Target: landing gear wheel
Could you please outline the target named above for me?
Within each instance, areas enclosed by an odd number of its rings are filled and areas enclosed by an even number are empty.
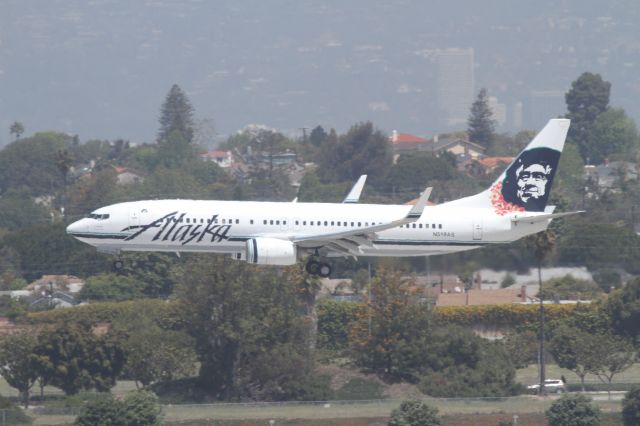
[[[121,260],[115,260],[113,263],[113,267],[115,271],[120,271],[122,270],[124,266],[124,262]]]
[[[322,278],[326,278],[329,277],[332,271],[332,269],[330,265],[325,263],[320,263],[316,274]]]
[[[309,274],[314,275],[318,275],[318,271],[320,268],[321,264],[318,262],[313,260],[309,260],[306,265],[305,269]]]

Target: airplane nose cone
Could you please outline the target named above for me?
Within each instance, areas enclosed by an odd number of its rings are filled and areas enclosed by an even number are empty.
[[[76,221],[68,226],[66,229],[66,233],[70,235],[74,235],[76,233],[80,230],[80,221]]]

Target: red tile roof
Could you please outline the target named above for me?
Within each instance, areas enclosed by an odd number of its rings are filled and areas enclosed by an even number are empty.
[[[406,133],[398,133],[400,132],[392,134],[394,135],[390,138],[392,143],[396,144],[403,143],[425,143],[429,140],[421,137]]]
[[[508,165],[513,161],[513,157],[486,157],[480,160],[479,159],[479,163],[486,168],[494,168],[498,166],[502,163]]]
[[[222,158],[226,157],[230,154],[229,151],[222,151],[219,150],[215,151],[210,151],[201,155],[202,157],[215,158]]]

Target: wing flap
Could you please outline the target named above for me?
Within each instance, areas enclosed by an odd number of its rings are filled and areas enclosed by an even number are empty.
[[[429,186],[421,195],[419,199],[404,217],[387,223],[372,225],[367,227],[338,232],[299,237],[292,240],[295,243],[317,244],[319,246],[324,246],[333,245],[331,248],[339,247],[344,250],[335,250],[338,251],[348,250],[350,254],[358,253],[360,246],[373,247],[373,241],[376,237],[376,232],[394,228],[409,223],[415,222],[421,217],[432,190]]]

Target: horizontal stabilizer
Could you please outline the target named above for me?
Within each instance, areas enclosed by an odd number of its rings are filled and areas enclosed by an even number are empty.
[[[553,219],[564,217],[577,214],[584,213],[584,211],[574,211],[572,212],[565,212],[561,213],[545,214],[529,216],[515,216],[510,220],[514,223],[521,223],[519,222],[528,223],[535,223]]]

